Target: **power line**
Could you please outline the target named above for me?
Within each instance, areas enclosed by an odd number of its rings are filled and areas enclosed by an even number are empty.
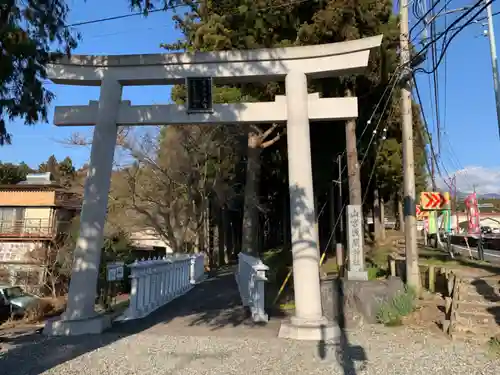
[[[431,41],[426,44],[410,61],[410,65],[421,58],[423,54],[425,54],[428,48],[442,38],[449,32],[461,21],[466,17],[483,2],[479,0],[465,12],[448,26],[448,28],[442,33],[436,37],[431,39]],[[475,19],[488,5],[492,4],[496,0],[490,0],[482,7],[465,23],[457,27],[457,31],[449,38],[444,46],[441,51],[441,54],[437,62],[437,65],[430,71],[420,68],[416,69],[416,71],[421,71],[431,75],[434,70],[436,70],[443,59],[445,53],[451,42],[464,28],[472,23]]]
[[[419,24],[420,24],[423,20],[425,25],[425,20],[426,18],[434,9],[440,2],[442,0],[437,0],[425,14],[419,18],[415,24],[410,29],[408,34],[411,35],[412,33]],[[448,0],[448,2],[447,3],[451,1],[452,0]],[[414,14],[415,12],[415,6],[414,8]]]
[[[450,45],[453,40],[463,29],[475,21],[476,17],[491,4],[497,0],[490,0],[484,5],[465,23],[455,28],[455,32],[446,42],[441,50],[441,54],[438,60],[433,69],[429,71],[425,69],[421,68],[417,68],[415,72],[421,71],[427,74],[432,74],[439,66],[443,60],[444,56]],[[414,58],[414,59],[426,51],[428,47],[435,43],[440,39],[446,36],[447,33],[452,30],[454,26],[468,15],[484,1],[480,0],[472,6],[461,16],[456,19],[445,31],[425,45],[422,49]]]
[[[441,128],[440,117],[439,94],[440,92],[439,88],[438,69],[434,70],[432,75],[434,88],[434,98],[436,122],[437,140],[438,156],[441,148],[441,134],[440,136]],[[433,66],[437,64],[437,52],[436,43],[433,43],[431,50],[431,57]],[[436,26],[435,22],[431,22],[431,37],[434,37],[436,34]],[[444,4],[444,9],[446,9],[448,2]]]
[[[190,4],[178,4],[169,6],[165,6],[164,8],[131,13],[108,17],[85,21],[78,22],[66,25],[67,28],[84,26],[94,24],[111,21],[134,17],[141,16],[146,16],[150,14],[172,10],[174,10],[178,8],[187,7],[191,5],[199,5],[202,3],[195,1]],[[261,7],[257,7],[257,10],[266,10],[282,8],[293,5],[298,5],[309,2],[313,2],[315,0],[292,0],[288,2],[283,4],[272,5]],[[225,15],[237,14],[241,12],[238,8],[234,8],[230,11],[225,13]]]
[[[424,129],[428,138],[431,140],[429,143],[430,147],[431,155],[431,157],[434,161],[435,162],[438,173],[441,178],[444,179],[443,175],[439,166],[438,160],[432,142],[430,133],[427,121],[423,107],[423,103],[421,97],[415,77],[413,77],[413,81],[415,90],[420,107],[421,112],[424,125]],[[443,165],[443,168],[448,176],[449,178],[449,173]]]
[[[437,18],[444,12],[445,12],[448,6],[453,0],[447,0],[445,4],[436,12],[434,12],[434,8],[438,5],[441,0],[437,0],[434,4],[424,15],[420,17],[416,14],[415,14],[418,18],[417,22],[410,30],[410,35],[416,27],[421,21],[424,21],[423,27],[420,31],[411,41],[412,45],[422,32],[426,33],[428,25],[432,25]],[[433,16],[428,21],[427,19],[429,15]]]
[[[447,68],[447,55],[445,55],[444,60],[444,106],[443,104],[444,109],[443,118],[443,133],[446,129],[447,111]],[[445,14],[444,18],[445,30],[447,27],[447,14]]]
[[[145,16],[145,12],[135,12],[137,13],[133,13],[116,16],[109,17],[91,20],[79,22],[67,25],[66,26],[67,28],[84,26],[99,23],[116,20],[122,19],[139,16]],[[162,11],[167,11],[163,9],[161,10],[154,10],[147,12],[150,13],[154,13]]]

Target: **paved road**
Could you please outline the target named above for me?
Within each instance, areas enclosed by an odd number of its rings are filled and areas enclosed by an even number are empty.
[[[5,351],[0,352],[0,375],[116,375],[162,375],[199,374],[222,375],[271,374],[275,375],[306,374],[381,375],[466,374],[499,375],[500,360],[494,360],[484,355],[484,348],[462,343],[454,343],[443,337],[402,328],[386,328],[378,326],[366,326],[347,333],[338,343],[300,342],[276,339],[280,319],[272,319],[267,326],[256,326],[251,323],[240,306],[233,275],[228,271],[196,287],[192,292],[142,320],[122,323],[102,335],[51,338],[29,333],[9,340]]]
[[[496,250],[486,249],[485,247],[484,252],[484,257],[486,261],[493,263],[500,263],[500,251]],[[456,245],[452,245],[455,252],[458,252],[463,255],[468,256],[469,254],[469,250],[466,246]],[[478,252],[476,248],[472,247],[470,247],[470,252],[472,253],[475,258],[478,258]]]

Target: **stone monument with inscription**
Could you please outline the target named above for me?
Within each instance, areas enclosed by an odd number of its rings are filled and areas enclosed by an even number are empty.
[[[368,275],[365,269],[365,263],[363,245],[364,245],[363,230],[362,209],[361,205],[347,205],[347,214],[348,244],[347,242],[348,250],[348,271],[347,276],[349,280],[368,280]]]

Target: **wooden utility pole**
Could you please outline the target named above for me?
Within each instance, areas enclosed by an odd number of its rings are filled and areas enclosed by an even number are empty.
[[[362,203],[361,193],[360,172],[357,149],[356,124],[356,119],[349,119],[346,124],[346,137],[347,159],[348,182],[349,190],[349,205],[361,205]],[[346,97],[352,96],[352,93],[350,89],[346,89]]]
[[[338,161],[338,187],[339,191],[338,198],[338,211],[340,216],[339,221],[339,242],[341,246],[340,245],[341,248],[343,244],[345,239],[344,232],[344,219],[342,209],[343,205],[342,186],[342,155],[338,155],[337,159]]]
[[[403,178],[404,182],[403,191],[405,226],[406,268],[407,284],[418,293],[420,292],[420,282],[418,262],[417,232],[416,223],[415,179],[414,162],[413,137],[412,110],[410,79],[411,74],[403,74],[405,81],[401,91],[402,136],[403,162]],[[410,68],[409,31],[408,0],[401,0],[400,5],[400,35],[401,65],[407,72]]]
[[[337,212],[339,224],[339,236],[337,237],[336,250],[336,256],[338,268],[341,276],[345,275],[344,274],[344,264],[345,254],[343,246],[344,242],[344,222],[343,217],[344,213],[342,207],[343,209],[342,186],[342,155],[339,154],[337,157],[338,175],[338,191]]]

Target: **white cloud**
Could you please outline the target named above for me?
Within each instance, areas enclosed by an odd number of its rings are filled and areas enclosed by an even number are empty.
[[[500,168],[486,168],[478,166],[469,166],[459,170],[454,173],[456,177],[456,186],[458,191],[466,193],[473,191],[473,186],[475,184],[476,192],[480,194],[493,193],[500,193]],[[440,188],[447,188],[446,184],[442,181],[437,182]]]

